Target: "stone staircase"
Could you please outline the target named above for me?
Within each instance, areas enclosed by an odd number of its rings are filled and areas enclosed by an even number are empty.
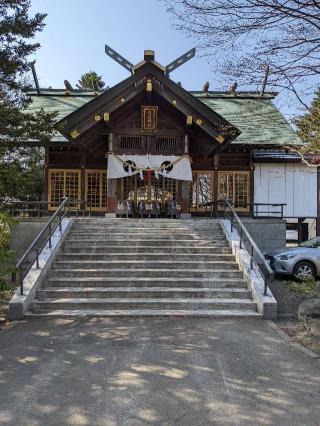
[[[231,253],[219,223],[214,220],[127,219],[84,219],[76,220],[60,251],[53,262],[48,277],[38,291],[27,315],[67,317],[92,316],[198,316],[208,317],[259,316],[256,305],[235,259]]]

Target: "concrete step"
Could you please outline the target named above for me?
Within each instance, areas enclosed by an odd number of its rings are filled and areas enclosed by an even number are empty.
[[[150,228],[142,227],[121,227],[117,226],[109,227],[102,227],[96,228],[88,227],[82,226],[84,227],[72,227],[70,233],[88,233],[88,232],[96,234],[103,233],[132,233],[130,234],[139,233],[168,234],[172,232],[176,233],[187,234],[194,234],[199,232],[191,228],[173,227],[163,227],[159,228],[149,227]],[[219,227],[213,228],[203,231],[207,234],[223,234],[223,230]]]
[[[223,254],[183,253],[179,253],[161,254],[156,252],[152,253],[131,253],[127,254],[119,253],[96,253],[94,250],[90,251],[88,249],[87,253],[75,253],[61,252],[56,258],[57,261],[67,261],[72,260],[80,262],[85,261],[114,261],[114,260],[121,261],[134,261],[138,260],[143,261],[155,261],[169,262],[173,261],[178,262],[185,262],[185,260],[204,262],[205,261],[223,261],[228,262],[232,261],[235,262],[235,258],[233,254]]]
[[[40,312],[63,309],[113,309],[117,310],[126,309],[197,309],[231,310],[232,309],[241,310],[251,310],[256,311],[256,305],[251,299],[233,299],[203,298],[191,299],[181,298],[177,299],[167,298],[155,299],[147,298],[114,298],[110,299],[96,298],[58,298],[56,299],[47,299],[39,300],[35,299],[31,304],[31,310],[34,312]]]
[[[84,225],[82,226],[73,226],[70,232],[84,232],[88,230],[94,232],[128,232],[152,232],[156,233],[161,232],[166,232],[164,233],[173,232],[179,232],[183,233],[186,232],[197,232],[194,227],[186,226],[162,226],[164,225],[157,226],[143,226],[139,225],[133,226],[123,226],[115,225],[109,224],[111,225],[97,226]],[[207,227],[201,229],[207,232],[222,232],[220,225]]]
[[[107,238],[99,239],[101,238],[82,239],[67,237],[65,245],[79,246],[84,247],[98,246],[100,243],[104,246],[108,245],[124,247],[129,246],[160,246],[164,247],[168,246],[173,247],[177,246],[210,247],[228,247],[228,243],[224,240],[215,240],[213,239],[208,241],[204,239],[194,240],[187,239],[183,240],[155,239],[157,238],[149,239],[129,239],[125,238],[121,240],[122,239],[111,239]]]
[[[162,269],[160,268],[177,270],[181,269],[185,270],[192,269],[201,269],[214,270],[218,269],[231,270],[240,268],[234,260],[226,261],[218,261],[192,260],[176,261],[173,257],[172,261],[162,260],[95,260],[93,264],[92,259],[79,261],[77,260],[68,260],[54,261],[52,265],[52,269],[71,269],[77,270],[92,266],[97,270],[101,270],[118,268],[133,269],[145,268],[152,269]]]
[[[103,239],[108,241],[119,240],[123,241],[130,240],[136,240],[140,241],[149,240],[163,240],[176,241],[183,240],[191,242],[205,240],[200,236],[195,234],[170,232],[171,233],[156,233],[152,232],[148,233],[143,232],[136,233],[126,232],[120,233],[122,232],[104,233],[102,232],[98,234],[92,233],[86,233],[70,233],[68,237],[68,241],[73,240],[83,241],[98,240],[98,241]],[[213,235],[210,240],[219,241],[225,241],[225,235]]]
[[[161,277],[138,277],[131,279],[128,277],[114,277],[110,278],[100,277],[74,277],[57,277],[47,278],[43,287],[44,289],[53,287],[56,288],[64,287],[71,288],[83,288],[87,287],[94,288],[120,288],[124,287],[137,288],[151,288],[155,287],[164,288],[208,288],[212,289],[219,288],[230,288],[234,289],[238,288],[247,289],[247,283],[244,279],[238,278],[201,278],[175,277],[171,278]]]
[[[139,287],[111,287],[107,288],[103,287],[46,287],[46,288],[39,290],[36,297],[37,300],[62,298],[84,298],[88,299],[93,298],[162,298],[199,298],[248,299],[251,297],[251,293],[248,289],[236,288],[190,288],[182,287],[178,288],[166,287],[168,288],[156,287],[143,288]]]
[[[86,277],[102,277],[108,279],[116,277],[120,277],[135,278],[139,277],[152,278],[169,278],[173,279],[180,278],[223,278],[243,278],[243,274],[242,271],[236,269],[232,270],[219,269],[211,270],[205,268],[203,269],[149,269],[145,268],[133,269],[122,268],[112,269],[96,269],[93,264],[92,267],[75,269],[51,269],[49,273],[50,278],[57,277],[71,277],[75,278]]]
[[[218,224],[220,219],[210,218],[202,218],[182,219],[172,218],[172,219],[168,217],[164,218],[123,218],[106,218],[100,217],[82,218],[78,217],[80,218],[75,218],[75,224],[79,225],[88,224],[93,225],[116,224],[123,224],[126,226],[130,226],[135,224],[146,225],[151,224],[154,226],[161,224],[180,224],[184,226],[192,224],[192,225],[197,224]]]
[[[68,254],[66,253],[74,254],[78,253],[80,254],[97,253],[106,255],[115,254],[121,255],[140,254],[160,255],[181,254],[198,254],[202,255],[211,254],[215,254],[219,255],[226,254],[230,254],[230,250],[228,247],[198,246],[177,246],[175,245],[169,246],[165,244],[157,246],[149,246],[135,245],[131,246],[109,245],[100,245],[92,244],[88,246],[76,245],[66,243],[61,253]]]
[[[183,232],[190,232],[190,228],[187,226],[171,226],[169,227],[161,225],[159,226],[139,226],[141,225],[133,226],[124,226],[114,225],[96,226],[85,225],[81,226],[73,226],[71,232],[84,232],[87,230],[97,233],[101,232],[108,232],[121,231],[123,232],[128,231],[133,233],[136,232],[155,232],[153,233],[162,232],[168,232],[172,231]],[[222,229],[218,226],[214,228],[218,233]]]
[[[117,310],[113,309],[105,310],[100,310],[91,308],[93,309],[80,309],[71,310],[67,309],[53,310],[46,312],[39,312],[35,313],[29,310],[25,315],[26,318],[48,317],[51,318],[68,318],[113,317],[163,317],[184,318],[182,317],[195,318],[262,318],[262,315],[252,310],[220,309],[222,310],[204,309],[199,310],[191,309],[180,310],[174,309],[169,310],[167,309],[131,309],[123,310],[125,309]]]
[[[213,220],[192,220],[182,221],[174,219],[97,219],[77,219],[63,246],[51,266],[48,276],[33,301],[27,316],[56,317],[74,318],[87,316],[126,317],[154,316],[205,317],[259,317],[256,304],[252,299],[252,294],[243,278],[243,274],[230,251],[228,244],[218,222]]]

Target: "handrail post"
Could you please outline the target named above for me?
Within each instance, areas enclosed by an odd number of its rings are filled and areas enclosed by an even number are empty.
[[[252,243],[251,246],[251,253],[250,266],[251,271],[253,268],[253,261],[254,249]]]
[[[268,287],[268,276],[267,274],[264,278],[264,296],[268,296],[268,289],[267,291]]]
[[[22,270],[22,266],[21,264],[19,268],[19,272],[20,288],[20,295],[23,295],[23,277]]]
[[[51,222],[49,222],[49,227],[48,225],[49,231],[49,246],[50,250],[52,248],[51,233]]]
[[[39,250],[37,246],[35,252],[36,250],[36,268],[39,269]]]
[[[61,216],[61,208],[59,211],[59,230],[61,234],[62,231]]]
[[[242,245],[243,231],[241,225],[240,227],[240,249],[242,249]]]

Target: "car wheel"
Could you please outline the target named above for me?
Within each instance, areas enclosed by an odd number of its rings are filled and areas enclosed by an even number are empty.
[[[314,266],[311,262],[305,261],[301,261],[296,264],[293,270],[293,275],[300,279],[307,279],[314,278],[316,274],[316,271]]]

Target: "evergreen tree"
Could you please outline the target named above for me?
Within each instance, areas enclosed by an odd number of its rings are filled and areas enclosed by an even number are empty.
[[[21,180],[21,176],[15,176],[15,173],[26,173],[26,162],[18,164],[26,149],[22,145],[25,141],[36,140],[45,143],[51,140],[54,130],[54,122],[56,114],[48,114],[41,110],[36,113],[31,113],[26,110],[30,100],[26,92],[31,88],[28,82],[28,74],[30,70],[30,55],[35,53],[39,46],[34,40],[35,35],[44,28],[44,20],[47,15],[38,13],[31,17],[29,16],[30,0],[0,0],[0,131],[0,161],[2,172],[0,176],[0,196],[5,195],[11,197],[17,197],[16,188],[13,182]],[[37,157],[39,153],[39,148],[34,148],[35,152],[29,147],[29,155]],[[32,173],[31,179],[35,179],[37,173]],[[30,163],[34,165],[34,160]]]
[[[314,99],[307,113],[303,116],[297,119],[295,123],[298,129],[298,134],[304,143],[305,144],[303,149],[305,153],[306,152],[314,154],[320,154],[320,88],[315,93]]]
[[[77,87],[84,90],[95,90],[97,91],[102,89],[105,85],[104,80],[103,82],[102,76],[98,75],[95,71],[89,71],[89,72],[82,74],[78,82]]]

